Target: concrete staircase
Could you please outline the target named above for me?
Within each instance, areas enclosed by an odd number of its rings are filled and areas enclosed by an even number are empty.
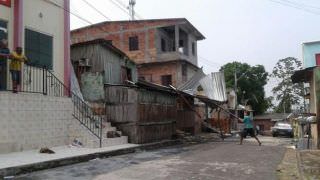
[[[76,119],[72,116],[74,109],[74,105],[70,97],[58,97],[46,96],[41,94],[21,93],[16,94],[9,92],[0,92],[0,153],[6,153],[38,149],[42,147],[48,147],[63,146],[71,144],[75,138],[82,142],[84,147],[93,148],[99,147],[100,143],[98,138]],[[116,128],[112,127],[110,123],[104,121],[103,132],[102,147],[124,144],[128,143],[128,138],[122,135]],[[115,132],[119,135],[117,136],[111,136],[109,135]]]
[[[70,127],[70,131],[71,133],[70,138],[70,142],[71,142],[75,139],[79,141],[83,144],[84,147],[91,148],[99,148],[100,144],[100,140],[91,132],[83,125],[76,119],[73,119],[73,121]],[[104,124],[103,122],[104,126],[102,133],[103,136],[102,141],[102,147],[114,146],[116,145],[127,144],[128,142],[128,137],[126,136],[122,136],[121,132],[116,130],[116,128],[111,126],[112,125],[108,122],[105,123]],[[114,133],[116,132],[119,136],[110,137],[110,135],[108,138],[108,133]]]
[[[93,148],[99,148],[100,146],[100,139],[96,136],[84,125],[77,119],[74,117],[72,121],[72,123],[69,129],[70,133],[70,141],[78,140],[82,143],[84,147]],[[122,135],[122,132],[117,130],[116,127],[111,126],[111,123],[104,120],[102,126],[102,147],[114,146],[116,145],[127,144],[128,142],[128,137]],[[96,115],[92,118],[96,119],[100,118],[105,119],[105,117],[101,117]],[[87,122],[92,121],[88,117],[83,121]],[[96,129],[97,132],[98,130],[98,125]]]

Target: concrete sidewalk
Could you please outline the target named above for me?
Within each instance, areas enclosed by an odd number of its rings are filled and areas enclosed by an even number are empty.
[[[98,158],[104,158],[112,156],[125,154],[147,149],[159,148],[160,147],[174,145],[179,143],[179,141],[170,140],[153,143],[140,145],[132,144],[127,144],[108,147],[92,149],[88,148],[74,147],[66,146],[49,148],[55,152],[54,154],[43,154],[39,153],[39,150],[35,150],[5,154],[0,154],[0,178],[8,176],[15,176],[20,174],[29,173],[34,171],[52,168],[67,165],[83,162]]]
[[[278,172],[278,178],[281,180],[308,179],[306,180],[320,179],[320,150],[303,150],[291,149],[287,149],[287,150],[283,159],[277,170]]]
[[[320,179],[320,150],[303,150],[298,152],[298,163],[300,172],[303,179]]]

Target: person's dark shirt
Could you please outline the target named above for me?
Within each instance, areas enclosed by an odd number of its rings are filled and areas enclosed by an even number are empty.
[[[9,59],[8,58],[3,56],[6,55],[10,55],[10,50],[7,48],[0,48],[0,61]]]
[[[10,54],[10,50],[7,48],[0,48],[0,62],[1,64],[4,60],[4,62],[9,58],[5,57],[6,55],[9,56]]]

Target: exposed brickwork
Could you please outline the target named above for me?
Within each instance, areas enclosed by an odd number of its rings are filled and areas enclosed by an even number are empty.
[[[175,62],[170,62],[166,63],[163,63],[155,65],[149,65],[143,66],[138,68],[138,72],[140,77],[144,77],[147,80],[157,84],[161,84],[161,76],[166,75],[171,75],[172,77],[172,85],[175,86],[177,85],[177,72],[178,74],[177,67],[177,63]]]
[[[72,31],[71,35],[72,43],[76,43],[101,38],[112,41],[112,44],[127,54],[129,58],[133,60],[138,64],[154,63],[155,62],[163,61],[182,60],[174,58],[162,59],[159,56],[159,39],[158,28],[171,26],[172,27],[179,24],[185,24],[188,22],[183,19],[166,19],[164,20],[131,21],[107,22]],[[182,80],[181,69],[181,65],[178,64],[183,62],[184,61],[172,63],[164,63],[150,66],[140,65],[138,72],[139,76],[150,75],[152,76],[152,82],[161,84],[161,75],[171,75],[172,77],[173,85],[179,85],[191,77],[194,72],[190,71],[190,75]],[[139,45],[139,49],[134,51],[129,51],[129,38],[134,36],[138,36]],[[173,51],[174,54],[179,52]],[[195,64],[198,62],[191,61]],[[196,69],[195,65],[192,69]]]
[[[72,43],[76,43],[81,42],[92,39],[103,38],[107,40],[111,40],[114,46],[115,46],[124,52],[132,59],[137,63],[141,63],[148,62],[148,60],[155,61],[156,59],[156,48],[155,44],[156,28],[166,25],[173,25],[178,22],[167,20],[169,21],[146,21],[131,23],[130,21],[126,22],[112,23],[107,23],[102,26],[93,26],[88,28],[77,30],[72,32]],[[139,40],[139,51],[129,51],[129,44],[128,40],[130,36],[138,36]],[[149,39],[148,44],[147,53],[145,53],[146,47],[146,40]]]

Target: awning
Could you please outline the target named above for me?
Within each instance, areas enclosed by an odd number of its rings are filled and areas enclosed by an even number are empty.
[[[293,75],[291,77],[292,82],[294,83],[309,82],[310,82],[311,78],[312,78],[313,70],[316,67],[311,67],[301,70],[295,71]]]

